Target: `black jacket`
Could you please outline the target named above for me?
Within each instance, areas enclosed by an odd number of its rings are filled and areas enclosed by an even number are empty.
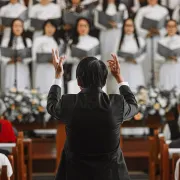
[[[120,89],[120,95],[116,94],[107,95],[99,88],[83,89],[79,94],[70,94],[61,96],[61,89],[58,85],[53,85],[50,90],[48,97],[47,109],[50,114],[56,118],[64,122],[66,126],[66,133],[67,137],[62,156],[61,161],[56,178],[56,180],[130,180],[122,153],[119,146],[120,140],[120,126],[123,121],[132,118],[137,112],[137,103],[133,94],[128,86],[123,85]]]

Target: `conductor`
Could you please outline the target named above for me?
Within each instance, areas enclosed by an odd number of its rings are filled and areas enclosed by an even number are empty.
[[[48,97],[47,108],[48,112],[54,117],[65,123],[66,133],[66,140],[62,154],[61,160],[55,180],[130,180],[128,172],[120,146],[120,125],[126,120],[128,120],[138,113],[138,107],[135,98],[129,87],[127,82],[124,82],[120,72],[120,65],[116,56],[112,54],[112,60],[108,60],[109,69],[119,85],[120,94],[112,94],[108,95],[102,91],[102,87],[106,84],[106,80],[108,72],[106,65],[94,57],[86,57],[79,62],[76,72],[77,82],[81,90],[78,94],[68,94],[61,96],[61,79],[63,75],[63,65],[64,57],[58,57],[58,52],[53,50],[53,62],[55,69],[55,79],[54,84],[50,89]]]

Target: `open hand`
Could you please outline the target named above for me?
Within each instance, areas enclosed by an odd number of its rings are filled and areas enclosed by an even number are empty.
[[[64,73],[63,67],[63,63],[65,59],[65,55],[64,57],[59,57],[59,53],[58,50],[56,50],[52,49],[52,53],[53,63],[55,70],[55,78],[58,79],[62,77]]]
[[[123,82],[123,80],[120,73],[120,63],[119,63],[116,55],[115,54],[111,54],[111,55],[113,59],[114,60],[109,60],[107,61],[111,72],[114,77],[117,81],[119,83]]]

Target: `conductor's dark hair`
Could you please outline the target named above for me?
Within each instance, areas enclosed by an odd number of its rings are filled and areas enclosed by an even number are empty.
[[[134,27],[134,37],[136,41],[138,48],[140,48],[140,44],[138,38],[138,37],[135,26],[134,21],[132,18],[129,18],[125,19],[123,24],[122,33],[119,46],[119,48],[120,50],[124,41],[125,33],[125,25],[128,20],[132,20]]]
[[[22,23],[23,27],[23,31],[21,35],[23,40],[24,46],[27,47],[26,38],[24,28],[24,23],[21,19],[17,18],[13,20],[11,26],[11,30],[10,39],[8,45],[8,47],[13,47],[13,42],[15,35],[13,31],[13,26],[16,21],[20,21]]]
[[[103,88],[101,87],[105,86],[108,73],[108,71],[106,65],[101,61],[94,57],[87,57],[83,59],[82,59],[78,65],[76,72],[76,77],[80,86],[83,88],[99,87]]]
[[[105,12],[108,6],[108,0],[103,0],[102,4],[103,8],[104,13]],[[120,0],[115,0],[115,3],[117,11],[118,11],[119,6],[120,2]]]
[[[76,44],[74,45],[78,44],[79,40],[79,34],[77,30],[78,25],[79,21],[84,20],[88,23],[90,29],[91,31],[91,22],[88,18],[82,17],[81,17],[77,19],[73,34],[72,38],[73,36],[72,40],[72,44]]]
[[[45,36],[45,26],[48,24],[50,24],[56,29],[54,34],[53,35],[54,40],[56,41],[58,45],[60,44],[59,35],[58,34],[57,25],[54,20],[50,19],[49,19],[45,21],[43,27],[43,33]]]

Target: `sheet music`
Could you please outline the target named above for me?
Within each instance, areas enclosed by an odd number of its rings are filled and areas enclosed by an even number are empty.
[[[158,44],[158,53],[162,56],[166,58],[168,58],[174,56],[179,57],[180,55],[180,46],[178,49],[178,47],[175,49],[170,49],[167,47],[159,43]]]
[[[31,26],[35,28],[37,30],[42,30],[45,22],[46,20],[37,19],[35,18],[31,18]],[[52,19],[57,25],[58,26],[62,25],[61,24],[61,19],[59,18],[55,18],[57,19]]]
[[[165,27],[167,16],[165,16],[160,19],[161,20],[150,19],[146,17],[144,17],[142,22],[141,27],[144,29],[149,30],[153,28],[154,29],[161,29]]]
[[[109,28],[112,26],[108,23],[111,21],[113,21],[117,23],[121,23],[123,20],[123,11],[117,12],[117,14],[113,16],[110,16],[106,14],[106,13],[102,11],[98,11],[99,21],[99,23],[108,28]]]
[[[11,58],[14,57],[20,57],[22,59],[28,58],[32,57],[31,48],[26,48],[17,50],[11,49],[13,48],[1,47],[1,54],[2,56]]]
[[[47,63],[52,62],[52,53],[37,53],[37,62],[40,63]]]
[[[146,48],[146,47],[142,48],[141,48],[137,51],[139,52],[134,53],[124,52],[120,50],[117,52],[119,53],[117,53],[119,57],[121,57],[125,59],[135,59],[142,55],[144,52],[145,54]]]
[[[68,11],[64,11],[63,14],[63,20],[65,24],[69,24],[74,26],[75,25],[78,18],[83,17],[87,17],[88,19],[89,11],[88,10],[84,10],[86,11],[81,11],[83,12],[79,13]]]
[[[72,52],[72,55],[71,53],[72,57],[76,57],[82,59],[80,58],[91,56],[95,56],[100,54],[100,46],[98,46],[100,45],[96,46],[88,51],[80,49],[75,46],[72,46],[72,50],[71,48]]]

